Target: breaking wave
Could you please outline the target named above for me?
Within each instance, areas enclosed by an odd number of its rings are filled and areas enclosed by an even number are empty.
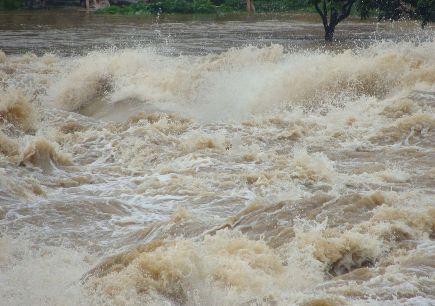
[[[340,51],[284,51],[282,46],[249,47],[201,56],[164,56],[151,48],[95,51],[83,56],[65,58],[50,54],[13,56],[0,52],[0,231],[0,302],[10,305],[138,305],[143,303],[158,305],[397,305],[433,304],[433,268],[435,213],[433,200],[435,124],[435,43],[421,42],[380,42],[365,48]]]
[[[90,107],[90,104],[116,104],[125,101],[138,101],[158,110],[175,111],[207,119],[236,119],[246,116],[298,105],[317,107],[324,102],[334,103],[345,98],[365,95],[370,96],[381,97],[399,90],[413,89],[417,86],[433,85],[435,72],[433,54],[434,42],[429,42],[416,45],[412,43],[378,43],[366,49],[344,51],[340,53],[326,52],[303,52],[285,53],[281,45],[273,45],[267,48],[248,47],[241,49],[233,49],[218,55],[169,57],[158,55],[153,49],[125,50],[106,52],[94,52],[86,56],[73,60],[58,81],[49,88],[49,96],[54,105],[69,111],[79,110],[91,115],[98,112],[98,108]]]

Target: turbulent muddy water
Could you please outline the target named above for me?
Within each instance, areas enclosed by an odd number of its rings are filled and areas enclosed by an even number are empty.
[[[347,23],[336,34],[344,41],[332,49],[322,47],[320,26],[309,19],[271,20],[266,15],[256,20],[163,21],[79,15],[62,22],[43,13],[26,15],[9,15],[0,22],[0,181],[0,305],[432,305],[435,301],[434,187],[435,171],[435,47],[433,28],[422,31],[410,24]],[[349,41],[359,33],[363,43],[351,47]]]

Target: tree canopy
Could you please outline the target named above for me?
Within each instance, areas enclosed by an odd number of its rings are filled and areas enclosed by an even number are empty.
[[[311,2],[320,16],[325,30],[325,41],[331,41],[333,37],[335,29],[338,23],[339,23],[348,17],[350,14],[353,6],[357,0],[348,0],[344,1],[336,0],[311,0]]]
[[[383,0],[379,1],[369,0],[361,0],[358,6],[358,10],[362,18],[368,17],[369,11],[377,11],[379,20],[397,20],[404,18],[418,19],[422,22],[422,26],[425,26],[429,21],[433,21],[435,18],[435,0]]]
[[[336,25],[344,20],[353,12],[357,13],[363,18],[369,17],[371,13],[377,14],[378,20],[398,20],[402,18],[409,18],[421,20],[422,26],[435,19],[435,0],[382,0],[378,1],[372,0],[309,0],[315,8],[317,12],[321,17],[325,32],[325,41],[332,41]]]

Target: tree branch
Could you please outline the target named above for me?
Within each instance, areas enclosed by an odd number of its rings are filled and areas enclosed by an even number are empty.
[[[328,25],[326,13],[326,11],[322,12],[322,11],[319,6],[319,3],[317,2],[314,3],[315,7],[315,8],[319,15],[321,16],[324,27],[326,28]]]
[[[333,8],[331,9],[330,20],[330,25],[337,25],[339,22],[338,18],[338,14],[335,8]]]
[[[350,0],[344,5],[341,13],[337,20],[337,24],[338,23],[345,19],[350,15],[353,4],[357,1],[355,0]]]

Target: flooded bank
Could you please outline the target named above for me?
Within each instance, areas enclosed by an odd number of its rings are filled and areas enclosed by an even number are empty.
[[[56,53],[60,55],[84,55],[90,51],[112,48],[129,48],[151,46],[168,55],[188,54],[192,55],[223,52],[232,47],[244,47],[249,45],[262,46],[278,43],[288,49],[315,49],[323,46],[323,27],[315,14],[297,13],[258,14],[250,17],[244,14],[204,15],[183,15],[139,16],[99,15],[76,9],[52,10],[9,12],[0,12],[0,37],[2,50],[10,54],[20,54],[31,52],[40,55],[47,53]],[[431,31],[422,31],[416,22],[377,23],[372,20],[364,21],[354,18],[338,26],[336,38],[340,41],[339,45],[332,48],[348,48],[369,44],[374,40],[390,39],[395,40],[408,40],[417,37],[426,37]],[[430,23],[429,28],[434,28]]]

